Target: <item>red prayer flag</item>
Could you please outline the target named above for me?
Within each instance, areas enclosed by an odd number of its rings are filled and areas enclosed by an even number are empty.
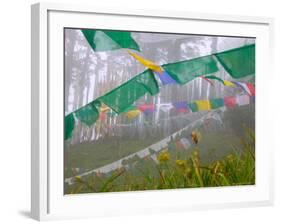
[[[101,121],[105,121],[107,117],[107,116],[106,112],[101,112],[99,116],[99,118]]]
[[[229,97],[224,97],[224,102],[225,106],[229,107],[233,107],[237,104],[236,99],[236,97],[234,96],[227,96]]]
[[[255,88],[253,84],[251,83],[247,83],[247,86],[249,90],[251,96],[255,96]]]
[[[137,106],[139,110],[146,114],[149,114],[154,112],[154,105],[152,104],[145,104]]]

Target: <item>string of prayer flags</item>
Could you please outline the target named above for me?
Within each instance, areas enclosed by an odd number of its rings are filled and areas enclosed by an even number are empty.
[[[70,115],[65,116],[64,123],[64,139],[66,140],[72,137],[72,133],[74,128],[75,122],[74,116],[73,113],[68,114]]]
[[[246,95],[238,95],[236,98],[237,104],[240,106],[246,105],[250,104],[250,96],[245,94]]]
[[[224,104],[225,106],[230,108],[234,107],[237,103],[236,101],[236,97],[234,96],[226,96],[228,97],[224,97]]]
[[[188,105],[186,101],[181,101],[179,102],[174,102],[173,105],[175,108],[177,112],[184,113],[189,112]]]
[[[226,51],[214,54],[223,67],[233,78],[237,79],[242,78],[246,76],[255,74],[255,44],[250,44],[252,45],[247,45],[242,47],[233,49]]]
[[[163,71],[163,69],[158,65],[153,62],[142,57],[128,50],[127,50],[130,55],[134,58],[140,63],[145,66],[145,67],[150,69],[155,72],[162,73]]]
[[[123,48],[132,49],[138,51],[140,51],[139,47],[135,40],[131,37],[131,32],[119,31],[96,30],[93,29],[82,29],[81,31],[89,44],[94,51],[106,51],[119,49]]]
[[[141,63],[148,69],[137,75],[133,78],[112,90],[106,94],[66,116],[65,117],[65,127],[64,139],[71,138],[75,123],[75,118],[85,125],[90,126],[95,123],[98,118],[105,119],[107,115],[112,114],[112,115],[130,111],[129,108],[140,98],[146,94],[154,95],[159,92],[159,87],[153,71],[158,76],[163,85],[174,83],[184,84],[198,77],[201,77],[212,84],[211,80],[217,80],[226,86],[237,86],[241,88],[248,94],[248,98],[245,96],[237,97],[226,97],[222,99],[201,100],[196,102],[186,103],[188,107],[180,108],[174,103],[174,107],[180,111],[190,111],[194,112],[218,108],[224,105],[228,107],[232,107],[236,105],[247,105],[250,96],[250,102],[255,102],[255,86],[251,83],[246,83],[224,80],[212,75],[208,75],[218,71],[217,61],[221,64],[226,71],[235,79],[242,78],[249,75],[255,75],[255,44],[253,44],[227,51],[188,60],[165,64],[160,66],[130,51],[129,54]],[[92,48],[96,51],[102,51],[113,50],[122,48],[131,49],[139,51],[139,47],[132,37],[130,32],[109,31],[84,29],[81,31]],[[171,104],[165,108],[164,106],[161,110],[166,111],[171,110]],[[143,113],[151,113],[155,110],[145,109]]]
[[[249,96],[247,93],[242,95],[234,96],[229,96],[222,98],[217,98],[206,100],[199,100],[188,103],[186,101],[182,101],[170,103],[164,103],[157,105],[158,109],[164,112],[167,112],[173,108],[175,108],[177,112],[182,113],[192,112],[205,111],[226,107],[231,108],[237,105],[242,106],[247,105],[255,101],[255,96]],[[71,138],[75,122],[75,119],[73,115],[84,124],[90,126],[95,123],[98,118],[102,121],[106,120],[107,116],[113,113],[115,117],[118,114],[113,111],[109,111],[107,110],[101,111],[102,106],[99,99],[88,104],[76,111],[72,113],[65,117],[65,139]],[[139,116],[142,112],[147,115],[152,114],[156,109],[156,105],[152,104],[142,104],[136,106],[132,105],[128,107],[123,111],[128,119],[131,120]],[[99,112],[98,107],[100,110]],[[215,117],[212,118],[216,119]]]
[[[198,110],[200,111],[211,110],[211,105],[209,100],[198,100],[194,102],[198,105],[197,106]]]

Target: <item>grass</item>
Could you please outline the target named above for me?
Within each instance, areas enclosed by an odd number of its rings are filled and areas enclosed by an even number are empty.
[[[69,194],[103,192],[132,191],[185,188],[204,187],[229,186],[244,185],[251,185],[255,184],[255,138],[254,131],[248,128],[245,135],[239,144],[229,144],[229,138],[222,138],[225,142],[224,147],[231,148],[231,150],[224,150],[224,154],[220,154],[220,156],[215,156],[211,159],[207,159],[209,153],[216,154],[217,151],[213,149],[217,144],[207,144],[203,141],[217,141],[208,135],[202,137],[202,141],[197,145],[194,144],[191,151],[163,150],[157,155],[158,161],[158,165],[149,157],[145,159],[140,159],[127,165],[128,169],[123,168],[106,175],[102,174],[96,174],[83,178],[77,176],[74,184],[69,186],[65,185],[65,193]],[[212,145],[209,151],[201,149],[207,147]]]
[[[144,141],[129,139],[123,139],[121,140],[117,138],[105,141],[98,141],[94,144],[90,143],[83,143],[75,146],[71,146],[65,150],[65,177],[71,177],[77,174],[72,172],[71,168],[78,167],[83,171],[90,170],[106,165],[128,155],[135,152],[140,150],[148,146],[158,140],[160,140],[160,136],[159,139],[147,139]]]

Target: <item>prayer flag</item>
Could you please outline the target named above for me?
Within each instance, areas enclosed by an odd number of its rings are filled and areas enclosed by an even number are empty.
[[[225,86],[234,87],[235,86],[231,81],[225,80],[224,79],[224,84]]]
[[[128,50],[128,53],[140,63],[146,67],[156,72],[161,73],[163,70],[160,66],[151,61],[144,58]]]
[[[213,98],[215,99],[210,99],[211,108],[213,109],[217,109],[217,108],[225,106],[224,105],[224,100],[221,98]]]
[[[188,108],[187,102],[183,101],[179,101],[181,102],[176,102],[172,103],[178,113],[179,112],[184,113],[189,111]]]
[[[211,108],[210,101],[208,100],[199,100],[195,101],[197,105],[199,111],[211,110]]]
[[[139,104],[138,109],[147,115],[153,113],[155,109],[155,108],[153,104],[142,104],[144,105],[140,105]]]
[[[103,51],[114,50],[122,48],[134,49],[135,50],[140,51],[139,47],[135,40],[131,37],[131,32],[119,31],[96,30],[92,29],[81,29],[82,32],[89,44],[95,52],[96,51]]]
[[[237,104],[240,106],[247,105],[250,103],[250,96],[248,95],[240,95],[236,97]]]
[[[226,96],[228,97],[224,97],[224,102],[225,106],[230,107],[230,108],[235,106],[237,104],[236,99],[236,97],[234,96]]]
[[[149,149],[145,149],[143,150],[142,150],[136,153],[137,156],[139,156],[139,158],[143,158],[149,156],[150,154],[150,153]]]
[[[75,119],[74,118],[73,113],[68,114],[70,115],[65,116],[64,123],[64,139],[66,140],[72,137],[72,133],[74,128],[75,123]]]
[[[137,108],[136,110],[132,110],[127,112],[126,115],[129,120],[130,118],[130,120],[135,118],[140,115],[140,112]]]
[[[252,85],[254,84],[248,83],[237,82],[233,81],[234,84],[242,89],[247,93],[248,93],[249,96],[251,96],[255,95],[255,87]]]
[[[198,111],[198,107],[196,103],[194,102],[190,103],[188,103],[188,105],[189,109],[193,112],[197,112]]]
[[[84,124],[88,126],[90,126],[94,124],[99,117],[99,112],[97,108],[96,107],[99,103],[95,101],[93,102],[88,104],[82,107],[76,111],[75,110],[75,115],[77,118],[79,120]]]
[[[201,57],[188,60],[171,63],[162,65],[162,68],[177,82],[181,84],[184,84],[200,76],[216,72],[218,71],[218,68],[215,59],[211,56],[213,55],[209,55],[207,56]]]
[[[191,145],[191,144],[188,139],[184,138],[181,138],[180,141],[181,144],[184,149],[188,149]]]
[[[163,73],[155,72],[160,79],[163,85],[174,84],[178,83],[165,71],[161,72]]]
[[[226,51],[214,54],[218,60],[224,68],[232,77],[237,79],[250,75],[254,75],[255,73],[255,44],[250,44],[252,45],[247,45],[242,47],[233,49]]]
[[[160,107],[160,110],[164,111],[162,112],[167,112],[171,110],[173,107],[174,106],[170,103],[165,103],[167,104],[160,104],[159,109]]]
[[[255,94],[255,88],[253,84],[252,83],[248,83],[245,85],[247,85],[249,93],[250,96],[254,96]]]
[[[159,90],[158,84],[151,70],[145,70],[145,71],[140,74],[139,74],[130,80],[120,86],[119,86],[106,94],[100,97],[99,100],[108,106],[118,114],[123,112],[127,110],[134,102],[147,93],[149,93],[152,95],[158,94]]]
[[[107,118],[107,116],[106,112],[101,112],[99,116],[100,121],[105,121]]]

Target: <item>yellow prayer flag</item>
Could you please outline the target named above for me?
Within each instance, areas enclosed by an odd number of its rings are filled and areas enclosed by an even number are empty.
[[[140,110],[136,109],[138,110],[131,110],[126,113],[126,115],[128,119],[132,119],[136,117],[140,114]]]
[[[199,111],[210,110],[211,110],[211,105],[209,100],[199,100],[195,101],[197,105]]]
[[[235,86],[231,81],[225,80],[224,81],[224,85],[227,86],[234,87]]]
[[[163,71],[163,70],[160,66],[149,60],[145,59],[138,55],[128,50],[128,53],[133,57],[139,62],[146,67],[156,72],[162,73]]]

